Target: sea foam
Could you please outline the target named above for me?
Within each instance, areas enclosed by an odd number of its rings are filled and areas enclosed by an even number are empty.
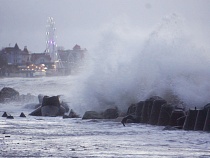
[[[196,107],[201,107],[210,102],[210,86],[209,82],[210,78],[210,63],[208,51],[205,47],[199,45],[193,37],[189,26],[185,25],[185,21],[180,15],[173,14],[164,17],[151,33],[141,33],[141,28],[133,27],[125,22],[123,23],[116,23],[108,26],[101,34],[101,39],[96,45],[94,49],[89,50],[86,55],[85,62],[80,73],[73,75],[67,76],[24,79],[17,78],[13,79],[1,79],[0,86],[9,86],[14,88],[22,94],[30,93],[34,95],[42,94],[47,95],[59,95],[78,113],[82,115],[87,110],[103,110],[109,107],[117,106],[121,110],[126,110],[131,103],[136,103],[155,95],[161,97],[174,104],[183,105],[187,108]]]
[[[170,16],[164,17],[160,24],[142,41],[141,37],[137,35],[133,36],[135,31],[140,32],[132,28],[122,28],[125,26],[113,26],[104,31],[102,39],[94,50],[89,53],[86,68],[79,88],[82,88],[75,99],[81,98],[80,99],[82,107],[101,108],[116,105],[122,109],[126,109],[128,105],[148,98],[154,95],[157,95],[175,104],[182,104],[188,108],[196,106],[198,107],[203,106],[210,101],[210,86],[208,82],[210,78],[210,73],[209,69],[210,65],[210,61],[206,50],[194,41],[190,35],[190,29],[185,24],[185,20],[176,14],[171,14]],[[74,103],[78,104],[78,100]]]

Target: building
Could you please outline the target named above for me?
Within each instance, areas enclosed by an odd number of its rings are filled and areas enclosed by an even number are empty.
[[[3,48],[0,52],[1,56],[6,60],[6,63],[3,69],[1,74],[4,76],[13,77],[34,77],[36,73],[37,74],[46,74],[44,73],[45,69],[43,67],[43,65],[37,65],[33,64],[34,60],[34,55],[29,52],[26,46],[25,46],[23,50],[20,49],[17,43],[16,43],[14,47],[9,47]]]
[[[46,64],[51,62],[51,59],[49,54],[47,53],[34,53],[32,54],[31,55],[31,61],[32,63],[37,65],[42,64]]]
[[[87,49],[81,49],[81,47],[80,46],[76,44],[73,48],[72,50],[65,50],[61,47],[57,49],[59,50],[57,52],[61,62],[62,62],[62,64],[65,69],[65,73],[68,75],[78,71],[79,67],[81,66],[84,61],[85,54],[87,51]]]
[[[55,62],[52,62],[51,58],[49,53],[43,52],[45,53],[30,53],[27,48],[26,45],[22,51],[17,44],[17,42],[14,47],[7,47],[0,50],[0,56],[1,60],[6,62],[4,63],[6,63],[4,67],[0,65],[0,75],[15,77],[33,77],[35,73],[36,74],[40,74],[52,76],[57,75],[69,75],[77,71],[83,62],[84,57],[87,50],[85,49],[81,49],[80,45],[75,45],[72,50],[65,50],[60,48],[57,50],[57,54],[58,58]]]
[[[9,65],[25,65],[30,64],[30,55],[29,50],[28,52],[26,45],[22,51],[19,47],[18,48],[17,42],[14,47],[7,47],[2,49],[1,51],[2,55],[3,53],[5,57],[6,56],[8,64]]]

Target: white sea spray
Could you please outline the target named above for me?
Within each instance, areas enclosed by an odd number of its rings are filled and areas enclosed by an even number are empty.
[[[150,34],[140,34],[139,28],[131,26],[127,21],[113,23],[112,25],[107,25],[101,34],[101,39],[94,49],[89,50],[81,72],[75,75],[55,77],[33,78],[7,78],[1,79],[1,87],[9,86],[24,94],[30,93],[34,95],[42,94],[47,95],[59,95],[75,110],[82,115],[87,110],[103,110],[109,107],[117,106],[121,110],[126,110],[129,105],[148,98],[149,96],[157,95],[167,100],[168,102],[181,103],[188,107],[201,107],[208,103],[210,99],[210,86],[208,82],[210,79],[210,73],[209,69],[210,65],[208,50],[204,47],[195,42],[191,35],[190,26],[186,26],[184,18],[176,14],[172,14],[163,18],[163,19]]]

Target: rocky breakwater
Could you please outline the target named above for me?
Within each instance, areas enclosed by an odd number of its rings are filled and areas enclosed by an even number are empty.
[[[17,103],[32,102],[35,100],[36,100],[36,96],[34,96],[29,93],[25,95],[23,94],[19,95],[21,94],[16,90],[10,87],[3,87],[0,92],[0,104],[1,102],[2,106],[6,106],[10,103],[13,102]],[[5,117],[9,119],[14,119],[14,117],[9,113],[5,111],[0,111],[3,112],[2,117]],[[24,113],[22,112],[20,115],[20,117],[26,117]]]
[[[112,107],[114,108],[109,108],[104,111],[99,112],[93,111],[86,111],[82,118],[83,119],[115,119],[119,116],[119,112],[117,107]]]
[[[19,96],[19,92],[12,88],[8,87],[5,87],[1,89],[0,94],[0,102],[3,103],[10,101],[13,101],[18,99],[20,95]]]
[[[193,109],[185,110],[185,108],[176,105],[172,105],[162,98],[157,96],[155,96],[143,101],[141,101],[135,104],[132,104],[128,107],[127,114],[122,120],[121,123],[125,126],[126,123],[142,123],[161,126],[167,126],[163,129],[167,129],[170,130],[172,129],[195,130],[210,131],[210,104],[208,104],[202,108],[198,109],[196,107]]]
[[[63,116],[63,118],[75,118],[80,117],[71,109],[70,111],[69,106],[66,102],[62,101],[60,101],[59,95],[57,96],[50,96],[39,94],[41,95],[35,96],[34,96],[28,93],[27,95],[21,94],[16,90],[10,87],[5,87],[1,89],[0,94],[0,102],[1,104],[5,104],[6,107],[9,102],[22,103],[20,104],[30,103],[23,106],[26,108],[32,108],[36,109],[32,111],[29,115],[34,116],[51,116],[49,117],[58,116]],[[5,113],[3,113],[2,117],[6,117],[11,119],[15,118],[5,111],[1,111]],[[20,117],[25,117],[25,114],[21,112]],[[39,102],[39,104],[33,102],[37,102],[37,98]],[[67,113],[69,114],[64,114]]]
[[[197,109],[198,108],[193,109],[189,109],[189,111],[187,111],[187,114],[186,119],[184,123],[183,128],[185,130],[189,130],[204,131],[208,131],[209,133],[210,129],[210,104],[205,105],[203,108]]]
[[[16,102],[30,102],[36,100],[36,96],[34,96],[29,93],[25,95],[26,94],[22,94],[20,95],[18,91],[10,87],[3,87],[0,92],[0,103]]]
[[[39,100],[39,104],[37,104],[38,107],[32,112],[28,115],[35,116],[48,116],[52,117],[57,116],[63,116],[64,114],[65,113],[69,111],[69,109],[68,105],[62,102],[60,102],[59,97],[60,96],[50,96],[52,97],[40,95],[38,96]]]

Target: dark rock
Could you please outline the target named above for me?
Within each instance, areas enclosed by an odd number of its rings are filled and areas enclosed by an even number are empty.
[[[141,119],[141,123],[148,123],[149,121],[152,109],[153,103],[155,99],[156,98],[158,97],[153,97],[155,98],[151,98],[144,101],[144,106],[143,104]]]
[[[178,126],[167,126],[162,130],[177,130],[181,128]]]
[[[151,98],[145,100],[145,104],[143,108],[142,118],[141,119],[142,123],[149,123],[154,125],[157,124],[160,111],[161,105],[165,104],[166,102],[166,100],[158,96],[154,96],[150,97]]]
[[[82,118],[83,119],[103,119],[103,116],[95,111],[86,111]]]
[[[105,119],[114,119],[118,117],[119,116],[118,113],[118,109],[116,108],[108,108],[110,109],[106,109],[103,113],[104,120]]]
[[[42,116],[41,110],[41,106],[39,106],[39,107],[29,114],[29,115],[34,116]]]
[[[166,101],[162,99],[161,100],[157,99],[159,100],[155,100],[154,99],[153,104],[150,116],[149,123],[149,124],[154,125],[156,125],[158,122],[159,116],[161,109],[162,105],[167,103],[166,102]]]
[[[123,125],[124,127],[125,125],[125,123],[140,123],[136,121],[138,121],[138,120],[136,115],[128,115],[124,117],[121,122]]]
[[[68,112],[70,110],[69,107],[69,106],[66,102],[62,101],[61,103],[61,107],[62,105],[65,109],[65,112]]]
[[[135,123],[139,123],[141,120],[142,113],[144,102],[142,101],[138,102],[140,103],[135,104],[131,104],[129,107],[127,111],[127,115],[124,117],[123,118],[121,122],[125,127],[125,123],[129,123],[130,122]]]
[[[72,118],[67,115],[63,115],[63,119],[68,118]]]
[[[68,112],[69,110],[69,105],[67,103],[63,101],[60,103],[59,96],[51,96],[53,97],[46,96],[42,95],[44,94],[39,94],[38,96],[39,104],[36,104],[39,106],[41,104],[43,106],[47,105],[58,106],[60,105],[64,107],[65,108],[65,112]],[[44,103],[43,101],[44,98]]]
[[[160,113],[158,120],[158,124],[157,125],[161,126],[165,126],[169,125],[169,123],[172,111],[174,110],[174,107],[170,104],[163,104],[161,108]]]
[[[127,116],[126,116],[122,119],[121,123],[125,126],[125,123],[129,121],[126,120],[132,120],[133,123],[148,123],[150,120],[150,124],[157,124],[159,117],[160,110],[162,105],[166,103],[166,101],[160,97],[158,96],[154,96],[147,99],[145,101],[141,101],[136,104],[131,104],[128,109],[127,112]],[[156,102],[154,108],[153,106],[153,102]],[[151,118],[150,117],[151,115],[155,115]],[[150,114],[153,112],[154,114]],[[153,107],[153,111],[152,110]]]
[[[158,96],[152,96],[148,99],[147,100],[155,101],[153,100],[164,100],[162,97]]]
[[[42,104],[37,104],[38,108],[29,114],[29,115],[36,116],[52,116],[50,117],[59,116],[63,116],[66,111],[67,113],[68,105],[63,102],[64,103],[60,104],[59,96],[54,96],[50,97],[48,96],[44,96],[42,101],[41,101],[42,95],[37,96],[39,97],[39,101],[42,102]],[[66,107],[66,108],[64,107],[65,105]]]
[[[3,102],[7,100],[14,100],[18,98],[19,96],[19,92],[12,88],[8,87],[4,87],[0,92],[0,102]]]
[[[41,109],[41,116],[47,116],[54,117],[59,115],[59,108],[61,107],[57,106],[50,106],[44,105],[46,106],[42,106]]]
[[[54,96],[50,97],[48,96],[44,96],[43,99],[42,103],[42,107],[47,106],[60,106],[59,96]]]
[[[136,104],[136,109],[135,114],[138,120],[137,121],[137,122],[141,122],[141,117],[144,104],[144,101],[141,101]]]
[[[69,117],[74,118],[79,118],[79,114],[78,116],[71,108],[69,115]]]
[[[116,119],[119,115],[118,110],[115,106],[115,108],[110,108],[105,110],[104,112],[100,113],[99,113],[95,111],[86,111],[82,118],[83,119]]]
[[[7,116],[7,119],[14,119],[14,117],[12,116]]]
[[[7,112],[4,112],[2,116],[2,117],[6,117],[10,115],[7,114]]]
[[[189,109],[188,113],[187,114],[187,118],[186,116],[185,122],[183,128],[185,130],[194,130],[196,119],[198,111],[198,110],[193,109]]]
[[[203,130],[206,118],[207,114],[207,110],[203,109],[199,109],[201,110],[198,110],[198,112],[195,124],[194,130]]]
[[[42,104],[37,104],[33,107],[36,109],[42,106]]]
[[[59,116],[63,116],[66,110],[65,109],[63,106],[61,106],[59,98],[59,96],[54,96],[50,97],[48,96],[44,96],[43,99],[41,109],[41,116],[52,116],[50,117]]]
[[[62,106],[60,106],[59,109],[57,116],[63,116],[66,111],[64,107]]]
[[[127,114],[127,115],[132,114],[134,114],[136,110],[136,104],[132,104],[128,107]]]
[[[24,113],[22,112],[21,111],[20,117],[26,117]]]
[[[204,126],[203,131],[208,131],[209,133],[210,129],[210,109],[208,109],[205,122]]]
[[[186,116],[183,116],[177,119],[177,126],[183,127],[184,125],[184,121],[185,123]]]
[[[170,119],[169,125],[172,126],[177,126],[177,119],[182,118],[180,117],[186,116],[184,111],[181,109],[175,109],[172,113]]]
[[[1,116],[4,117],[8,117],[6,118],[11,119],[15,118],[6,112],[3,112],[5,113]]]
[[[78,116],[71,108],[69,115],[63,115],[63,118],[79,118],[79,114]]]
[[[133,106],[135,105],[135,112],[124,117],[123,118],[121,122],[125,127],[125,123],[131,123],[129,122],[136,123],[140,123],[141,121],[142,112],[144,104],[144,101],[140,101],[139,103],[130,105]]]

